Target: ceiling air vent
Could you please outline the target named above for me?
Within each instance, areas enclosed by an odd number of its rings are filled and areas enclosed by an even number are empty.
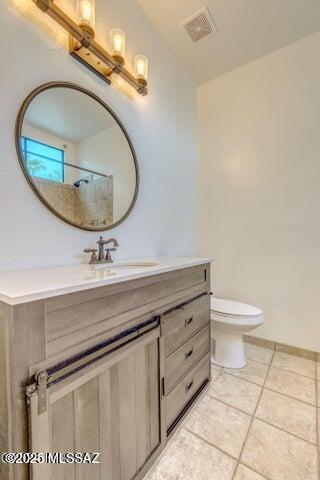
[[[182,22],[181,26],[183,26],[193,42],[197,42],[207,36],[213,34],[219,33],[215,24],[212,16],[208,8],[205,7],[186,20]]]

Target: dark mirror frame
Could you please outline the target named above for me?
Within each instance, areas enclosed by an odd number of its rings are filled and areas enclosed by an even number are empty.
[[[71,225],[82,230],[91,231],[105,231],[114,228],[123,222],[124,222],[131,212],[136,202],[138,194],[140,177],[139,176],[139,170],[135,151],[131,140],[124,126],[113,110],[96,95],[90,91],[76,84],[58,81],[56,82],[52,82],[41,85],[35,89],[27,96],[19,110],[16,121],[15,130],[15,144],[18,158],[21,168],[28,183],[38,198],[51,212],[62,220]],[[85,227],[79,225],[65,217],[52,206],[40,193],[34,184],[33,180],[26,167],[24,157],[21,148],[21,137],[24,118],[27,110],[30,104],[37,95],[45,91],[54,88],[68,88],[76,90],[90,97],[99,103],[114,119],[120,127],[128,142],[132,155],[135,167],[136,175],[136,185],[133,199],[126,213],[121,219],[109,226],[105,226],[101,228],[93,227]]]

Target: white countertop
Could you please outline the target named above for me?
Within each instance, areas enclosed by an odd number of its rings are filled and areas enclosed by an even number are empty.
[[[211,262],[213,258],[181,257],[154,257],[156,258],[124,260],[110,264],[92,265],[84,264],[35,269],[0,273],[0,300],[8,304],[13,305],[47,298],[74,292],[136,279]],[[144,267],[136,266],[112,268],[112,265],[123,264],[127,262],[153,262],[157,265]]]

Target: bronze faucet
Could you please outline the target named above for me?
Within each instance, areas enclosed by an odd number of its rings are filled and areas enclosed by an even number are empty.
[[[85,249],[84,252],[87,253],[91,253],[91,255],[90,264],[111,263],[113,262],[110,251],[111,252],[116,250],[116,249],[119,245],[118,241],[114,238],[109,239],[105,241],[101,235],[97,243],[98,245],[98,256],[97,253],[97,249]],[[109,248],[107,248],[105,253],[105,245],[110,244],[108,243],[113,243],[113,247]]]

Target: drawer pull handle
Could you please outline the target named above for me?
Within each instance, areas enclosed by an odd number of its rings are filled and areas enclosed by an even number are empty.
[[[192,315],[191,317],[185,320],[185,325],[186,327],[192,323],[194,318]]]
[[[189,360],[187,359],[190,358],[192,356],[193,352],[193,347],[190,351],[185,354],[185,360]]]
[[[192,387],[194,382],[192,379],[191,381],[186,387],[186,393],[187,395],[189,391]]]

